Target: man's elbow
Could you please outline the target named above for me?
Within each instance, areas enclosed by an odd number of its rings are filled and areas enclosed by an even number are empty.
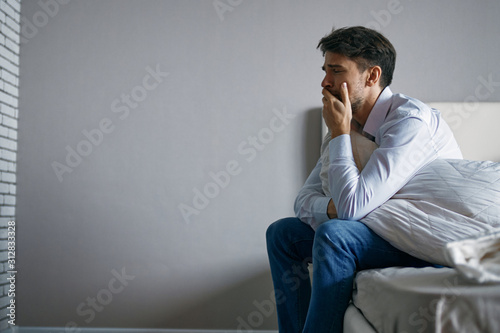
[[[345,220],[349,220],[356,221],[360,219],[360,218],[357,217],[357,215],[349,214],[338,214],[338,219]]]

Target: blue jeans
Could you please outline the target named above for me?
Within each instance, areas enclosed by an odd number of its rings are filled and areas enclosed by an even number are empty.
[[[361,222],[334,219],[320,225],[315,232],[312,228],[296,218],[285,218],[271,224],[266,233],[267,247],[275,293],[278,317],[279,333],[320,333],[343,332],[343,318],[350,301],[356,272],[365,269],[399,266],[422,267],[432,265],[411,256],[395,248],[372,231]],[[313,279],[312,288],[307,266],[313,262]]]

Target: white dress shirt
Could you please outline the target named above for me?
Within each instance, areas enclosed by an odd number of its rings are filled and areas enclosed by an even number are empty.
[[[451,130],[442,118],[439,111],[431,108],[420,101],[401,94],[393,94],[389,87],[386,87],[379,96],[362,130],[363,134],[372,138],[378,146],[361,172],[356,165],[353,157],[350,135],[341,135],[327,142],[329,148],[322,151],[322,155],[297,196],[294,207],[297,217],[315,229],[323,222],[330,220],[327,214],[328,202],[333,199],[339,219],[359,220],[392,197],[398,191],[425,165],[437,158],[462,159],[462,154]],[[329,161],[327,180],[330,195],[325,194],[320,174],[325,161]]]

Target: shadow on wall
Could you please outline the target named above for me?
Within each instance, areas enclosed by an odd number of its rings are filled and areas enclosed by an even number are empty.
[[[170,315],[162,322],[154,326],[159,327],[201,329],[208,327],[216,327],[222,329],[236,329],[240,332],[251,332],[261,330],[273,330],[277,329],[277,322],[274,292],[270,272],[271,271],[267,270],[250,278],[228,287],[202,299],[198,299],[193,306],[184,308],[175,313]],[[230,322],[226,322],[222,323],[218,318],[235,318]]]
[[[236,329],[242,332],[251,332],[261,330],[277,330],[276,311],[273,286],[270,271],[266,270],[245,280],[213,293],[209,296],[200,297],[192,306],[186,306],[165,318],[162,322],[157,323],[154,327],[184,328],[188,326],[192,329],[203,329],[208,326],[223,329]],[[304,128],[304,137],[302,141],[303,160],[296,162],[302,166],[304,183],[319,159],[322,139],[322,108],[312,108],[305,111]],[[221,322],[218,318],[235,318],[231,323]]]
[[[304,161],[300,161],[303,163],[303,169],[305,173],[303,177],[305,183],[305,181],[316,164],[320,156],[320,148],[322,140],[322,108],[311,108],[305,112],[305,120],[304,124],[305,128],[304,133],[305,133],[305,137],[303,141],[303,151]]]

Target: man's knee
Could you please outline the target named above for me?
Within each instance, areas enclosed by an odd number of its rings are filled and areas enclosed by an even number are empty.
[[[277,221],[268,226],[266,233],[266,237],[267,245],[268,249],[280,241],[284,240],[286,237],[286,233],[289,232],[290,225],[294,221],[290,221],[296,218],[285,218]]]
[[[314,237],[314,231],[311,227],[294,217],[281,219],[273,223],[267,228],[266,235],[267,248],[268,252],[276,251],[281,252],[284,250],[289,250],[294,243],[308,239],[312,241]]]
[[[282,226],[281,220],[279,220],[269,225],[266,231],[266,239],[268,243],[277,237],[277,234],[281,232]]]
[[[346,221],[336,219],[328,221],[322,224],[316,229],[315,240],[327,240],[342,239],[344,234],[349,232],[349,227]]]

